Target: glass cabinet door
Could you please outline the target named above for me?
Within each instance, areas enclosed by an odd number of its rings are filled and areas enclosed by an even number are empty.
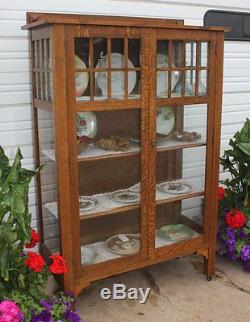
[[[184,39],[175,39],[172,31],[171,39],[160,39],[156,40],[155,92],[156,96],[153,114],[155,133],[151,139],[156,142],[154,166],[155,170],[155,190],[154,194],[155,224],[154,238],[152,242],[156,254],[166,253],[171,245],[179,244],[181,249],[183,243],[207,235],[205,205],[208,201],[207,197],[209,188],[207,180],[211,167],[209,163],[208,146],[212,143],[207,140],[212,130],[208,125],[208,118],[212,116],[208,98],[208,77],[210,69],[209,62],[209,52],[210,44],[208,39],[196,41],[192,37]]]
[[[76,112],[74,118],[75,136],[77,149],[77,194],[80,253],[80,264],[84,267],[113,260],[121,260],[130,256],[139,259],[142,253],[143,235],[141,225],[143,214],[142,205],[144,197],[141,192],[145,187],[145,183],[141,179],[144,173],[142,166],[143,145],[142,126],[145,122],[145,113],[142,108],[141,95],[140,91],[142,74],[141,58],[142,46],[140,37],[120,36],[105,36],[100,37],[94,33],[90,38],[82,37],[74,38],[74,65],[75,87],[74,98],[76,106]]]

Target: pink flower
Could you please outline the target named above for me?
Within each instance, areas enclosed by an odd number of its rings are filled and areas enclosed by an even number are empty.
[[[18,322],[23,321],[24,317],[19,307],[15,302],[6,300],[0,303],[0,322]]]

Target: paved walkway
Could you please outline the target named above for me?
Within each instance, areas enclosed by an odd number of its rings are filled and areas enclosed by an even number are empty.
[[[88,322],[193,322],[250,322],[250,273],[244,272],[239,264],[234,264],[225,259],[218,257],[216,265],[216,274],[212,281],[208,283],[202,272],[202,261],[200,257],[196,256],[189,256],[184,258],[170,261],[145,269],[127,273],[92,284],[90,288],[84,291],[81,296],[78,303],[78,309],[82,316]],[[114,283],[124,283],[128,288],[132,287],[151,288],[150,294],[146,303],[142,304],[134,300],[102,300],[100,296],[100,290],[104,287],[112,288]]]

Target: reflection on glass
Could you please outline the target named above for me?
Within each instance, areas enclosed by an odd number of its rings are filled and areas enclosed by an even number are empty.
[[[161,40],[157,41],[157,67],[160,68],[167,68],[168,66],[168,41],[164,40]]]
[[[201,66],[203,67],[207,67],[208,65],[208,43],[206,42],[201,42]]]
[[[157,154],[156,165],[156,193],[155,197],[157,206],[156,211],[156,220],[155,243],[156,248],[169,245],[200,236],[203,232],[204,199],[206,146],[199,146],[194,148],[190,148],[173,150],[166,150]],[[189,118],[191,114],[189,111],[190,106],[184,109],[188,111],[189,116],[185,115],[186,111],[184,111],[184,131],[183,130],[180,119],[183,114],[182,108],[178,108],[175,115],[176,121],[175,126],[175,130],[170,133],[171,136],[177,132],[186,134],[189,130],[192,135],[191,130],[195,129],[199,131],[194,124],[189,126],[185,124],[190,122]],[[171,121],[165,121],[166,123]]]
[[[112,72],[111,75],[111,96],[114,98],[120,98],[124,96],[125,89],[124,78],[124,71],[120,71],[122,72]],[[136,73],[134,72],[135,73],[131,76],[133,77],[134,75],[134,79],[129,79],[128,82],[128,87],[129,85],[128,91],[131,92],[134,86],[136,79]]]
[[[130,71],[129,73],[128,71],[128,97],[129,99],[138,98],[140,97],[140,75],[141,75],[139,71],[137,72],[136,73],[136,81],[134,81],[134,71]],[[133,86],[132,84],[134,84],[134,88]]]
[[[46,164],[46,166],[40,173],[41,184],[42,218],[44,230],[44,242],[47,248],[52,252],[60,252],[60,234],[58,218],[57,197],[57,185],[55,157],[54,134],[54,117],[52,113],[39,109],[37,109],[38,121],[39,144],[40,156],[40,160],[41,164]]]
[[[178,67],[183,66],[183,41],[176,41],[176,40],[172,42],[173,46],[172,51],[173,56],[172,63],[172,67]]]
[[[202,70],[198,72],[200,73],[199,79],[198,94],[199,96],[203,96],[207,95],[207,72],[206,70]]]
[[[182,96],[182,88],[183,86],[182,81],[183,73],[179,71],[172,71],[171,74],[172,81],[172,85],[175,84],[173,87],[171,95],[173,97],[177,97]]]
[[[187,67],[194,66],[196,66],[196,42],[190,42],[186,43],[186,58],[185,63]]]
[[[108,73],[106,72],[96,72],[95,75],[95,92],[97,96],[99,96],[103,97],[103,99],[107,98],[108,92]]]
[[[93,62],[93,66],[97,68],[105,68],[107,67],[104,61],[105,57],[107,54],[107,39],[103,38],[93,38],[93,51],[94,57]]]
[[[204,197],[202,196],[200,197],[192,198],[174,202],[164,204],[157,206],[157,218],[156,225],[157,229],[155,233],[155,248],[162,247],[188,240],[201,236],[203,232],[204,201]],[[178,190],[180,195],[183,193],[179,191],[187,189],[190,187],[185,181],[181,180],[167,186]]]
[[[181,145],[196,144],[200,145],[206,143],[207,127],[207,105],[204,104],[200,105],[189,105],[174,107],[164,106],[157,109],[156,121],[157,137],[157,150],[162,150],[167,149],[171,147],[180,147]]]
[[[128,39],[128,57],[131,62],[132,63],[134,67],[139,67],[141,62],[140,51],[140,39]]]
[[[89,60],[90,62],[89,53],[89,39],[87,38],[75,38],[75,55],[82,61],[83,61],[86,67],[89,67]]]
[[[93,112],[81,112],[77,114],[76,122],[78,142],[82,138],[84,142],[79,157],[87,162],[78,162],[79,212],[81,223],[79,228],[81,244],[81,265],[89,265],[114,259],[129,255],[139,254],[140,246],[140,190],[141,165],[140,152],[140,109]],[[114,154],[125,154],[132,153],[131,157],[112,158]],[[130,209],[126,211],[128,205]]]
[[[111,39],[111,67],[114,68],[124,68],[125,64],[124,57],[124,41],[123,39],[113,38],[115,39]]]
[[[89,89],[88,91],[89,85],[89,73],[85,72],[76,72],[75,75],[75,81],[76,93],[76,97],[84,96],[88,95]]]
[[[168,92],[168,72],[164,71],[157,71],[157,96],[162,97],[166,97]]]
[[[186,71],[185,84],[185,96],[193,96],[195,95],[195,91],[196,75],[196,71],[194,70],[188,70]]]

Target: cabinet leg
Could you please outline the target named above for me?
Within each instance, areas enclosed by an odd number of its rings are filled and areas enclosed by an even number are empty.
[[[210,254],[212,253],[209,251],[208,250],[208,255],[207,259],[204,255],[204,274],[206,275],[207,279],[207,281],[211,281],[215,270],[215,253]]]

